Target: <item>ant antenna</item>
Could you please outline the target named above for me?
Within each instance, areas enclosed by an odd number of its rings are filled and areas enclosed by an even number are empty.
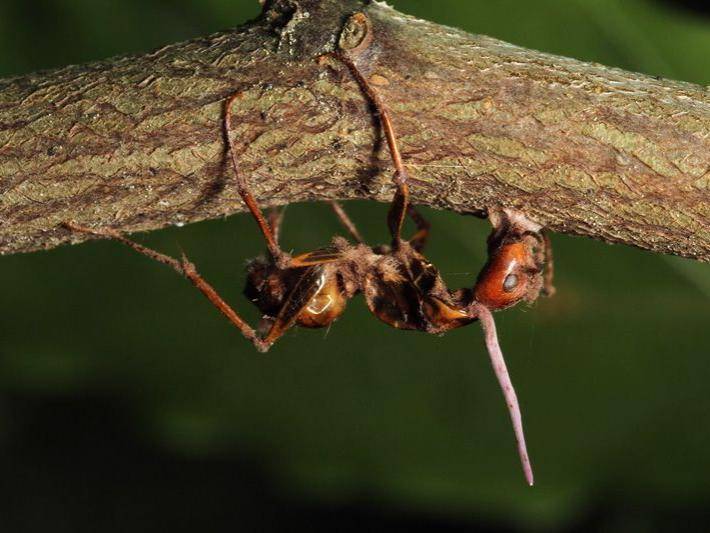
[[[520,459],[526,480],[531,487],[534,483],[534,477],[526,446],[520,409],[517,397],[509,375],[502,351],[498,341],[495,323],[491,311],[483,305],[477,304],[474,308],[477,313],[484,335],[487,348],[492,365],[505,399],[508,408],[514,431]]]

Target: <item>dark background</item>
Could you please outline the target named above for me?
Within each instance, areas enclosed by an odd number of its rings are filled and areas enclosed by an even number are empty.
[[[259,355],[189,285],[169,271],[116,244],[99,242],[0,260],[0,531],[96,531],[199,530],[284,531],[302,527],[315,531],[396,530],[602,530],[606,531],[701,530],[710,498],[710,305],[710,266],[578,238],[554,235],[558,295],[531,308],[519,308],[496,315],[502,342],[522,403],[537,485],[528,489],[520,472],[509,422],[476,325],[440,338],[390,329],[372,318],[359,298],[330,332],[293,330],[266,356]],[[436,1],[392,1],[402,11],[541,50],[705,85],[710,84],[710,19],[688,2],[638,0]],[[257,0],[1,1],[0,6],[0,77],[145,50],[240,24],[258,13]],[[171,254],[183,247],[209,279],[254,322],[256,315],[241,296],[244,262],[263,248],[254,226],[245,215],[142,235],[139,240]],[[452,286],[471,285],[483,260],[487,222],[426,210],[434,225],[430,254]],[[340,229],[325,205],[294,205],[287,212],[286,246],[302,251],[321,245]],[[385,239],[385,205],[362,202],[347,206],[370,241]]]

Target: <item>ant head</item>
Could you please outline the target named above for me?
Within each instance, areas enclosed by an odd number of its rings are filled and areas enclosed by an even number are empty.
[[[503,241],[496,247],[489,251],[489,259],[479,275],[474,290],[474,299],[493,311],[513,306],[522,300],[533,302],[538,296],[542,286],[541,265],[537,262],[539,243],[536,235],[526,234],[520,238],[507,242]]]

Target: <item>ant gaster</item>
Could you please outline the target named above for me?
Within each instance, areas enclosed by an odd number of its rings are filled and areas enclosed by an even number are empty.
[[[266,241],[268,257],[255,259],[248,265],[245,295],[262,311],[263,319],[257,331],[247,324],[219,295],[184,255],[179,260],[145,247],[108,228],[92,229],[73,223],[64,224],[71,230],[120,241],[142,254],[170,266],[193,283],[259,351],[266,352],[292,325],[313,328],[329,326],[344,312],[348,299],[361,292],[371,313],[392,327],[439,334],[479,320],[484,332],[485,342],[511,417],[521,462],[528,483],[533,485],[533,475],[525,443],[519,406],[498,341],[492,311],[509,307],[522,300],[533,302],[545,284],[549,293],[551,285],[544,282],[542,274],[549,244],[540,227],[513,210],[489,209],[489,217],[494,229],[488,240],[489,259],[479,275],[473,288],[449,290],[435,267],[422,254],[429,235],[429,224],[410,204],[407,172],[402,160],[390,114],[381,99],[349,55],[343,54],[337,56],[348,68],[374,107],[385,135],[395,170],[393,179],[396,192],[387,216],[387,223],[392,239],[389,245],[374,247],[364,244],[355,226],[338,203],[332,207],[356,244],[337,236],[329,246],[293,257],[279,246],[281,215],[272,212],[267,222],[240,171],[230,132],[233,103],[242,93],[233,94],[225,103],[224,126],[239,194],[255,219]],[[401,238],[402,228],[408,215],[418,229],[410,239]]]

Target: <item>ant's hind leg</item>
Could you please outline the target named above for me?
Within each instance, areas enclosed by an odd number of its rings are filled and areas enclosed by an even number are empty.
[[[232,106],[235,100],[241,97],[243,93],[239,91],[230,96],[225,103],[224,120],[223,127],[234,172],[238,191],[241,197],[256,221],[266,241],[267,247],[272,257],[277,263],[286,256],[279,247],[276,233],[266,220],[250,190],[247,181],[241,173],[230,132],[232,117]]]
[[[333,210],[341,223],[344,227],[350,234],[355,241],[359,243],[363,243],[364,241],[355,224],[350,218],[340,203],[336,201],[331,201],[330,203]]]
[[[189,261],[185,255],[179,260],[146,247],[127,238],[117,231],[107,228],[93,229],[69,222],[62,225],[69,230],[94,236],[116,240],[128,246],[137,252],[159,262],[169,266],[179,274],[187,279],[208,298],[208,299],[248,340],[252,342],[259,351],[267,351],[269,346],[260,339],[252,328],[227,304],[210,284],[198,273],[194,264]]]

